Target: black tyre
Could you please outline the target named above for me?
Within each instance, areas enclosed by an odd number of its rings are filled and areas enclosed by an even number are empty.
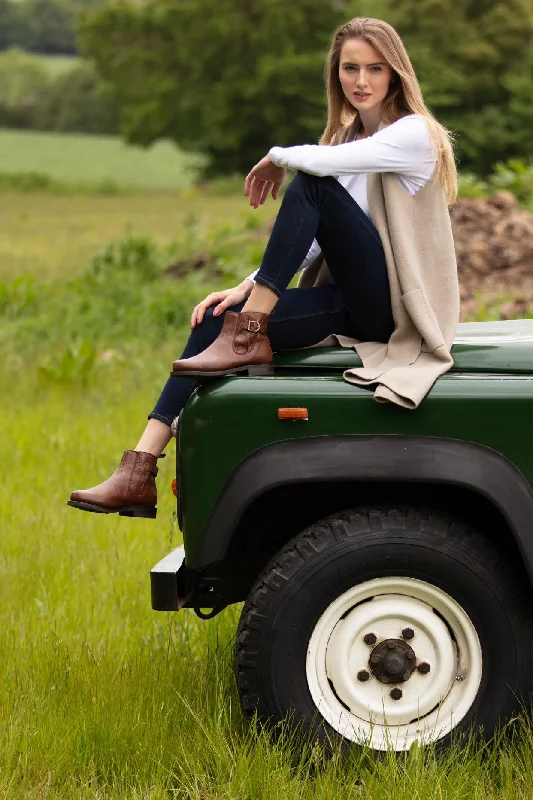
[[[315,523],[289,542],[269,563],[253,587],[243,609],[237,634],[235,661],[236,680],[243,710],[249,715],[257,709],[260,720],[273,724],[289,717],[320,739],[365,742],[377,750],[406,750],[415,741],[438,741],[443,747],[475,722],[487,738],[519,708],[521,699],[528,701],[532,680],[532,645],[531,592],[521,564],[514,564],[476,530],[443,513],[417,509],[380,506],[342,512]]]

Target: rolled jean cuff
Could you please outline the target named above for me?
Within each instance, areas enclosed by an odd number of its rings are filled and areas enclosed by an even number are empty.
[[[165,424],[169,427],[171,426],[174,418],[170,419],[158,413],[156,413],[152,412],[152,413],[148,415],[148,419],[156,419],[161,422]]]
[[[255,278],[256,284],[264,285],[276,294],[279,299],[282,293],[274,283],[269,280],[264,278],[258,273]]]

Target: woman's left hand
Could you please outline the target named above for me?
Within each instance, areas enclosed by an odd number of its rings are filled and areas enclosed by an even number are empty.
[[[250,196],[250,205],[255,208],[264,204],[271,190],[272,192],[272,199],[277,199],[282,184],[285,177],[286,170],[273,164],[269,156],[265,156],[261,161],[256,164],[247,176],[245,182],[245,196]]]

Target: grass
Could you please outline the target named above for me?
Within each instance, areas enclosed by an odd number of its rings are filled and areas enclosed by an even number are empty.
[[[83,60],[80,57],[75,55],[43,55],[35,56],[43,67],[47,70],[48,74],[53,78],[57,77],[69,71],[75,66]]]
[[[84,268],[93,254],[109,240],[122,238],[128,234],[149,236],[160,246],[185,238],[193,220],[201,228],[209,228],[236,220],[251,219],[265,222],[274,215],[279,205],[271,202],[254,211],[247,205],[246,199],[241,193],[225,196],[209,196],[199,190],[191,189],[169,194],[148,193],[115,197],[82,195],[72,196],[41,194],[0,193],[0,217],[2,221],[2,235],[0,239],[0,281],[26,273],[33,273],[44,279],[60,277],[75,274]]]
[[[47,175],[60,181],[81,182],[97,185],[105,181],[134,189],[165,190],[181,188],[193,184],[201,157],[182,153],[170,142],[160,142],[147,149],[127,145],[118,137],[75,134],[59,134],[43,132],[12,130],[0,130],[0,174],[14,174],[35,173]]]
[[[467,745],[438,758],[433,752],[414,749],[407,758],[391,756],[377,763],[368,753],[356,749],[348,759],[328,758],[317,748],[304,747],[286,736],[276,743],[241,717],[231,671],[232,644],[240,607],[231,608],[212,621],[200,622],[190,610],[168,615],[150,611],[149,568],[179,540],[170,485],[174,470],[171,457],[161,463],[159,516],[156,522],[83,514],[64,504],[74,487],[93,485],[111,472],[125,447],[133,446],[176,348],[168,343],[155,353],[139,343],[136,359],[99,375],[86,390],[62,386],[43,388],[33,373],[21,373],[0,390],[3,478],[0,487],[0,515],[2,519],[0,634],[2,673],[0,690],[0,796],[5,800],[131,800],[190,800],[279,800],[330,800],[343,797],[391,800],[474,800],[526,800],[533,790],[533,734],[525,722],[514,737],[484,750]]]
[[[232,674],[232,651],[240,606],[231,607],[210,622],[199,621],[190,609],[171,615],[150,610],[149,568],[181,540],[170,486],[174,473],[174,442],[160,465],[157,521],[84,514],[65,505],[72,488],[93,486],[113,472],[124,449],[134,447],[168,373],[168,365],[180,352],[186,336],[186,314],[198,298],[253,269],[266,237],[257,227],[273,214],[274,205],[253,213],[240,195],[219,197],[193,188],[181,193],[109,197],[0,194],[3,233],[0,249],[0,439],[2,446],[0,577],[0,651],[3,660],[0,687],[0,797],[4,800],[339,800],[526,800],[533,796],[533,731],[526,719],[494,745],[484,748],[466,743],[443,755],[415,748],[407,755],[376,760],[367,752],[355,748],[348,758],[331,757],[282,731],[278,741],[242,718]],[[176,257],[209,250],[220,277],[191,275],[175,283],[161,276],[168,246],[173,239]],[[134,234],[115,247],[105,247],[109,240],[123,237],[129,229]]]

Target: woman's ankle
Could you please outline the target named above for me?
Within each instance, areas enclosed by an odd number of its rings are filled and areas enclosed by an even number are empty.
[[[270,314],[273,310],[279,299],[275,293],[265,285],[256,283],[245,304],[241,312],[257,312],[265,314]]]
[[[172,433],[169,426],[157,419],[151,418],[148,423],[139,441],[134,450],[140,452],[146,452],[158,457],[162,454],[172,437]]]

